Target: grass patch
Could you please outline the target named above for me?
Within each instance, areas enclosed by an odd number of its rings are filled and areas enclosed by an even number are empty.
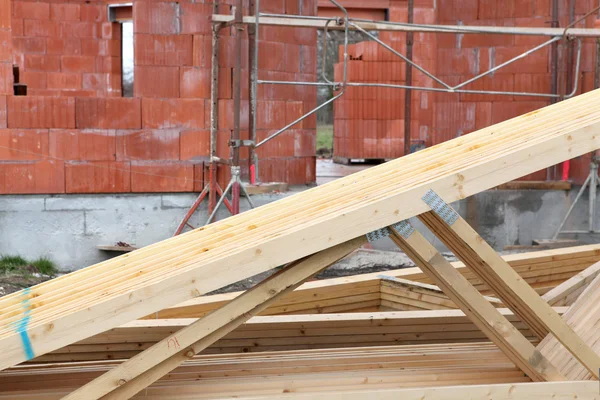
[[[6,273],[28,275],[36,272],[45,275],[51,276],[56,275],[58,271],[54,262],[44,256],[32,261],[29,261],[20,256],[9,256],[5,255],[0,257],[0,273]]]
[[[316,146],[318,154],[323,152],[324,150],[330,153],[334,152],[333,151],[333,125],[317,125],[316,142]]]

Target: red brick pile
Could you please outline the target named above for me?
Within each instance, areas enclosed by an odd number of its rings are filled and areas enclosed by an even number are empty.
[[[389,158],[403,155],[404,90],[398,89],[396,95],[387,89],[349,88],[346,93],[335,106],[334,155],[351,158]],[[430,146],[534,110],[550,103],[548,99],[529,96],[435,93],[414,91],[411,112],[411,140],[421,140]],[[455,85],[506,61],[548,39],[539,37],[506,35],[487,35],[425,34],[421,33],[414,36],[414,61],[449,84]],[[525,0],[500,2],[491,0],[439,0],[435,9],[433,1],[416,1],[414,18],[417,23],[462,25],[550,27],[550,1]],[[550,47],[546,47],[500,70],[465,87],[473,90],[551,93]],[[348,62],[349,81],[404,83],[404,62],[376,43],[365,42],[349,46],[349,54],[356,60]],[[594,81],[595,40],[587,39],[583,43],[578,92],[593,90]],[[588,172],[589,157],[585,156],[572,161],[570,178],[578,182],[585,178]],[[406,34],[402,33],[381,33],[380,38],[404,54]],[[406,3],[390,0],[390,20],[407,21]],[[564,91],[566,79],[566,47],[560,44],[559,85]],[[581,17],[596,5],[592,0],[576,1],[576,18]],[[421,73],[413,69],[413,85],[440,87]],[[568,24],[568,2],[560,2],[560,27]],[[531,175],[527,179],[546,179],[546,170]],[[577,27],[593,27],[595,18],[591,17]],[[341,64],[337,64],[335,77],[336,81],[342,81]]]
[[[133,98],[121,98],[120,28],[107,20],[107,5],[101,2],[89,1],[84,3],[36,2],[0,0],[0,171],[0,193],[101,193],[200,191],[208,177],[202,163],[209,154],[211,40],[210,33],[212,4],[187,1],[171,2],[133,1],[133,15],[135,46],[135,81]],[[260,31],[259,76],[263,79],[316,81],[316,31],[312,29],[264,28]],[[315,121],[312,117],[260,150],[260,178],[264,181],[286,181],[295,185],[315,181]],[[257,122],[259,140],[316,105],[315,89],[289,86],[260,86]],[[232,73],[234,64],[233,39],[227,29],[222,31],[219,66],[219,156],[229,158],[227,143],[233,127]],[[315,15],[315,0],[266,0],[262,11],[298,14],[301,6],[303,14]],[[20,66],[21,82],[28,86],[28,96],[12,96],[12,62]],[[246,139],[248,134],[247,99],[248,65],[244,57],[242,123]],[[228,168],[220,168],[219,179],[223,186],[228,178]],[[231,14],[231,6],[223,3],[220,13]],[[244,38],[244,50],[247,55],[247,42]]]

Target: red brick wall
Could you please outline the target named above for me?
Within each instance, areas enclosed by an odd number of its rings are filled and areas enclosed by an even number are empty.
[[[388,158],[401,156],[403,152],[404,90],[364,88],[348,88],[347,92],[334,106],[334,154],[351,158]],[[428,147],[542,107],[550,103],[548,99],[529,96],[454,94],[413,91],[411,132],[412,140],[424,140]],[[529,36],[495,35],[416,34],[413,60],[449,84],[456,85],[549,39]],[[537,27],[550,26],[550,1],[525,0],[500,2],[493,0],[439,0],[435,9],[432,3],[425,1],[416,1],[415,22],[460,25],[526,26]],[[475,90],[551,93],[550,48],[546,47],[498,71],[491,77],[485,77],[463,88]],[[364,42],[350,46],[349,52],[354,58],[362,56],[362,61],[351,61],[348,67],[350,81],[390,82],[404,83],[405,64],[375,42]],[[593,90],[595,40],[585,40],[583,44],[578,93]],[[570,176],[576,182],[582,182],[588,171],[589,155],[573,159]],[[405,33],[381,33],[380,37],[398,51],[405,53]],[[390,21],[407,21],[406,3],[390,0]],[[565,86],[565,46],[560,45],[559,75],[561,91]],[[593,1],[576,1],[576,18],[582,16],[595,6]],[[413,84],[417,86],[433,86],[433,81],[413,69]],[[567,2],[560,2],[560,26],[568,25]],[[527,179],[546,179],[546,170],[527,176]],[[595,18],[591,17],[577,27],[593,27]],[[337,64],[335,79],[341,81],[342,64]],[[557,169],[559,180],[561,170]]]
[[[134,1],[135,73],[134,98],[120,98],[120,29],[106,20],[106,5],[99,3],[25,2],[13,0],[13,12],[3,13],[0,61],[7,67],[0,70],[0,193],[89,193],[197,191],[202,189],[206,178],[203,162],[209,154],[211,40],[209,23],[213,4],[183,1],[175,2]],[[259,77],[263,79],[316,81],[316,31],[312,29],[267,28],[260,30]],[[315,181],[315,118],[309,118],[259,150],[260,180],[265,181],[286,181],[295,185]],[[259,140],[316,105],[315,89],[281,86],[259,86],[257,124]],[[233,120],[232,77],[234,62],[233,39],[225,28],[220,39],[218,156],[229,158],[227,143],[231,133]],[[263,11],[297,13],[301,1],[303,14],[316,15],[316,2],[312,0],[277,1],[266,0]],[[12,59],[20,66],[22,82],[28,85],[29,95],[25,97],[6,96],[12,93]],[[243,137],[248,138],[247,61],[244,57],[242,120]],[[221,186],[226,184],[228,168],[221,168],[218,175]],[[220,13],[231,14],[231,7],[223,3]],[[242,151],[243,166],[247,167],[247,151]],[[7,0],[0,0],[7,8],[12,4]],[[247,42],[244,38],[244,50],[247,55]],[[13,29],[12,42],[10,36],[11,21]]]

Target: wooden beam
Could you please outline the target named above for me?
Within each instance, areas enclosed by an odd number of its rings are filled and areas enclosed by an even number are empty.
[[[513,310],[541,338],[546,336],[549,331],[597,378],[600,367],[600,358],[531,287],[507,264],[485,240],[478,235],[462,217],[439,197],[434,191],[429,191],[422,199],[434,210],[423,214],[418,217],[450,250],[479,276],[509,308]]]
[[[487,336],[493,342],[502,350],[504,354],[528,375],[533,381],[557,381],[565,379],[552,364],[536,350],[534,346],[458,272],[451,265],[429,242],[406,221],[389,228],[392,241],[400,247],[419,267],[431,277],[436,283]]]
[[[354,21],[357,25],[366,30],[373,30],[407,32],[427,32],[450,33],[473,34],[502,34],[525,35],[550,36],[562,36],[565,30],[561,28],[510,27],[488,26],[424,25],[417,26],[413,25],[395,25],[383,22],[362,22]],[[320,29],[324,29],[327,20],[311,19],[304,19],[280,17],[269,17],[261,16],[259,19],[261,25],[267,25],[293,27],[307,27]],[[568,35],[580,37],[600,37],[600,29],[571,28]],[[234,21],[232,15],[212,15],[213,22],[218,22],[225,23]],[[245,16],[242,23],[249,24],[255,24],[255,16]],[[328,29],[333,30],[340,30],[345,29],[343,25],[330,24]]]
[[[418,200],[431,188],[449,201],[454,201],[596,149],[600,147],[600,107],[600,90],[595,90],[504,122],[311,189],[206,226],[4,297],[0,301],[0,370],[36,357],[227,285],[299,259],[426,211],[428,206]]]
[[[458,400],[471,399],[504,400],[551,399],[577,399],[596,400],[600,399],[597,382],[566,381],[566,382],[523,383],[503,384],[447,386],[431,388],[398,389],[358,390],[351,391],[347,390],[307,394],[301,393],[289,393],[273,395],[247,397],[241,396],[236,399],[241,400],[286,400],[290,399],[299,400],[362,400],[366,399],[385,400]]]
[[[563,283],[562,283],[543,295],[542,299],[552,306],[560,306],[571,305],[596,277],[600,272],[600,263],[596,263]]]
[[[365,243],[367,238],[360,237],[293,263],[214,312],[164,339],[148,349],[67,396],[64,400],[94,400],[102,397],[106,400],[129,398],[165,375],[182,363],[190,359],[216,341],[232,331],[262,310],[278,298],[294,290],[304,281],[350,253]]]
[[[501,190],[570,190],[572,185],[571,182],[565,181],[512,181],[499,185],[495,189]]]

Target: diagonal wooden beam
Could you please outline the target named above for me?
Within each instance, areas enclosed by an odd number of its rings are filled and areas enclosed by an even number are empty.
[[[542,299],[552,306],[565,306],[570,305],[577,299],[600,272],[600,261],[587,268],[554,288],[543,295]]]
[[[496,295],[528,325],[541,340],[551,332],[590,372],[597,380],[600,367],[600,358],[568,325],[535,291],[530,285],[514,271],[482,237],[453,209],[447,204],[431,189],[423,198],[433,211],[417,216],[447,247],[485,282]]]
[[[389,294],[394,296],[401,305],[404,303],[418,309],[430,310],[451,309],[455,309],[459,307],[437,286],[385,275],[379,275],[381,282],[381,290],[382,300],[386,299],[385,295]],[[483,296],[489,303],[496,307],[503,307],[502,302],[498,299],[493,297]]]
[[[496,308],[492,306],[476,288],[472,285],[418,232],[409,223],[405,221],[390,228],[390,238],[397,245],[424,271],[448,297],[454,301],[482,332],[503,351],[506,356],[535,381],[555,381],[566,380],[558,371]]]
[[[366,238],[363,236],[336,246],[293,263],[220,308],[202,318],[185,328],[171,335],[134,357],[63,398],[66,400],[125,399],[134,395],[236,328],[267,307],[282,296],[292,291],[310,277],[347,255],[366,242]]]

